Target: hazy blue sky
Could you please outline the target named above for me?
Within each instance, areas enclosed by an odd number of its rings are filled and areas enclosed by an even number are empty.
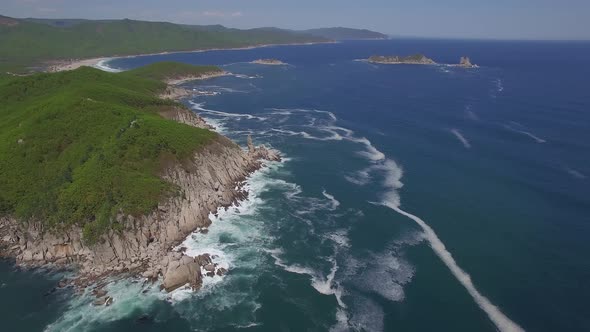
[[[590,39],[590,0],[401,0],[235,0],[0,0],[0,14],[18,17],[79,18],[124,18],[167,21],[194,24],[222,24],[228,26],[242,28],[269,26],[298,29],[333,26],[343,26],[373,29],[387,34],[412,36],[529,39]]]

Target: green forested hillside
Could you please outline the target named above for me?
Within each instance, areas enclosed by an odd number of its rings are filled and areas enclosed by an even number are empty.
[[[82,20],[70,20],[62,24],[50,24],[52,21],[15,19],[0,16],[0,69],[7,69],[33,65],[45,60],[65,59],[137,54],[215,48],[226,48],[265,44],[277,44],[327,41],[327,39],[291,31],[272,28],[263,28],[246,30],[230,29],[219,26],[191,26],[160,22],[151,22],[128,20],[92,21]]]
[[[120,211],[138,216],[150,212],[164,196],[175,194],[175,188],[157,176],[163,163],[186,158],[217,135],[212,132],[165,119],[157,113],[172,107],[183,107],[172,101],[158,99],[155,95],[166,87],[164,83],[147,77],[160,78],[168,70],[173,73],[188,70],[187,65],[153,65],[138,70],[121,73],[109,73],[84,66],[74,71],[0,79],[0,216],[12,216],[22,221],[31,220],[42,221],[49,228],[58,228],[76,223],[84,227],[85,239],[95,241],[105,230],[120,227],[112,217]],[[190,66],[194,72],[213,69]]]

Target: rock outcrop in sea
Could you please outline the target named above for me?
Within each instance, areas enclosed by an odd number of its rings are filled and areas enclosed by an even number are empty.
[[[382,64],[398,64],[431,65],[436,64],[436,62],[422,54],[414,54],[416,55],[404,56],[371,56],[367,61],[371,63]]]
[[[458,66],[460,67],[467,68],[478,68],[478,66],[474,64],[472,64],[470,58],[468,57],[462,57],[461,56],[460,61]]]
[[[278,153],[263,146],[256,147],[249,137],[247,152],[224,136],[218,135],[213,141],[196,152],[190,161],[180,164],[170,164],[162,170],[161,176],[177,187],[176,194],[161,203],[151,214],[144,216],[119,215],[118,219],[126,226],[123,231],[111,230],[95,245],[89,246],[84,243],[81,228],[77,227],[58,231],[45,229],[40,222],[20,223],[10,218],[0,218],[0,245],[5,247],[2,251],[5,256],[14,257],[19,265],[40,266],[50,264],[60,267],[77,267],[78,277],[73,282],[83,287],[110,275],[124,273],[140,275],[151,280],[163,279],[163,288],[170,291],[187,284],[197,290],[201,285],[202,273],[222,275],[228,272],[214,265],[208,256],[190,257],[180,252],[172,252],[172,248],[180,243],[191,233],[198,229],[205,230],[210,224],[209,214],[216,212],[219,207],[227,207],[244,198],[247,194],[240,186],[250,173],[260,168],[265,160],[281,160]],[[211,128],[199,116],[184,108],[176,107],[163,112],[163,116],[190,125],[203,128]],[[103,296],[102,300],[107,304],[109,300]]]

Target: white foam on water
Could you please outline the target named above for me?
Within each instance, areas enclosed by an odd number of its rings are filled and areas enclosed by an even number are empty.
[[[499,78],[495,81],[496,85],[496,88],[497,92],[502,92],[504,90],[503,81]]]
[[[470,276],[462,269],[458,265],[450,253],[431,227],[420,218],[401,209],[398,204],[392,204],[389,202],[383,202],[384,205],[416,222],[423,230],[428,241],[431,247],[435,253],[449,269],[456,279],[461,283],[481,309],[485,312],[498,329],[503,332],[518,332],[525,331],[521,327],[507,317],[494,305],[484,296],[479,292],[473,283]]]
[[[113,59],[105,59],[101,60],[92,67],[108,72],[117,73],[123,71],[120,69],[114,68],[109,66],[108,63]]]
[[[54,331],[58,332],[81,331],[91,330],[105,323],[113,322],[131,316],[139,311],[146,312],[157,302],[162,300],[167,296],[155,285],[143,286],[143,280],[135,279],[124,279],[109,284],[105,286],[109,296],[113,297],[113,303],[109,306],[93,306],[92,302],[97,299],[92,295],[89,289],[83,295],[74,297],[69,303],[69,307],[57,320],[46,327],[45,331],[49,332]]]
[[[348,230],[343,229],[339,229],[334,232],[327,235],[327,238],[333,241],[337,247],[336,246],[337,251],[340,248],[349,248],[350,246],[348,235]]]
[[[225,125],[224,122],[218,119],[213,119],[215,118],[201,116],[206,123],[213,127],[215,131],[221,134],[225,134],[228,130]]]
[[[573,177],[579,179],[586,179],[587,177],[579,171],[568,167],[565,168],[565,169],[567,173],[571,175]]]
[[[331,208],[332,210],[336,210],[340,205],[340,203],[334,196],[330,194],[325,190],[322,191],[323,196],[330,200],[331,204]]]
[[[307,267],[294,264],[286,264],[280,257],[283,253],[283,249],[273,249],[271,250],[266,250],[274,260],[275,265],[280,267],[287,272],[309,276],[311,281],[311,286],[318,292],[324,295],[334,295],[340,307],[345,308],[346,306],[341,298],[343,293],[342,289],[338,283],[334,282],[335,275],[339,267],[336,261],[333,257],[328,259],[332,264],[332,266],[329,274],[325,277],[319,272]]]
[[[546,143],[546,140],[538,137],[531,133],[527,131],[514,128],[513,126],[508,125],[504,125],[505,128],[511,131],[525,135],[531,138],[537,142],[538,143]]]
[[[468,108],[465,112],[466,115],[468,119],[475,121],[479,121],[480,119],[478,115],[476,113],[469,109]]]
[[[193,101],[189,101],[189,102],[192,106],[193,109],[206,113],[214,115],[219,116],[230,118],[237,118],[256,119],[262,121],[263,121],[267,120],[267,118],[245,113],[230,113],[219,111],[204,108],[205,104],[206,103],[198,103]]]
[[[348,320],[351,328],[355,330],[374,332],[383,331],[384,329],[384,319],[385,315],[381,306],[369,299],[361,296],[357,296],[355,301],[353,304],[353,310],[351,316]],[[340,331],[350,331],[351,329],[345,330]]]
[[[464,147],[468,149],[471,148],[471,144],[470,143],[463,135],[458,129],[450,129],[450,131],[464,146]]]
[[[338,119],[337,118],[334,113],[328,111],[313,109],[293,108],[269,108],[269,110],[276,112],[287,112],[290,114],[293,112],[314,113],[316,113],[325,114],[329,116],[331,120],[335,121]],[[274,113],[277,114],[281,114],[279,113]]]
[[[185,254],[189,256],[194,257],[204,254],[209,254],[213,263],[217,264],[217,268],[223,268],[229,271],[239,263],[245,263],[239,258],[254,250],[258,250],[257,246],[262,246],[264,241],[270,240],[270,236],[264,235],[263,225],[255,220],[256,214],[259,208],[264,205],[264,201],[258,196],[270,188],[279,186],[289,191],[298,190],[297,186],[282,180],[269,177],[268,173],[278,169],[282,164],[278,162],[270,162],[263,168],[253,173],[247,180],[243,186],[243,190],[247,191],[248,195],[246,199],[228,208],[220,208],[214,213],[208,214],[211,223],[206,234],[196,231],[191,234],[175,249],[186,248]],[[212,277],[204,276],[207,272],[203,271],[203,281],[202,292],[222,282],[227,275],[223,276],[216,275]],[[172,300],[185,300],[187,293],[187,289],[183,289],[172,295]]]
[[[238,78],[245,79],[255,79],[264,78],[260,75],[256,75],[252,76],[241,74],[234,74],[232,75]]]
[[[403,170],[396,162],[390,159],[386,159],[385,161],[369,167],[366,172],[376,171],[384,172],[384,178],[383,185],[386,190],[382,195],[380,202],[374,204],[381,204],[415,221],[422,229],[431,247],[437,255],[449,269],[459,282],[463,285],[474,300],[501,332],[519,332],[524,330],[506,316],[484,296],[477,290],[470,277],[465,271],[460,268],[431,227],[418,217],[405,211],[400,208],[401,203],[398,191],[403,185],[401,179],[403,176]],[[387,298],[394,299],[401,293],[394,291],[390,293],[384,292],[379,294]],[[400,288],[392,287],[395,290],[404,290]]]

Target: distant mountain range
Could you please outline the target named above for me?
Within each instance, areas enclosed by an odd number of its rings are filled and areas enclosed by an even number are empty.
[[[19,19],[0,16],[0,70],[16,67],[21,68],[37,64],[43,61],[106,56],[129,55],[170,51],[188,51],[200,49],[231,48],[275,44],[314,43],[350,39],[384,38],[382,34],[373,31],[342,28],[333,28],[298,31],[275,28],[235,29],[217,25],[190,25],[130,20],[39,19],[33,18]]]

